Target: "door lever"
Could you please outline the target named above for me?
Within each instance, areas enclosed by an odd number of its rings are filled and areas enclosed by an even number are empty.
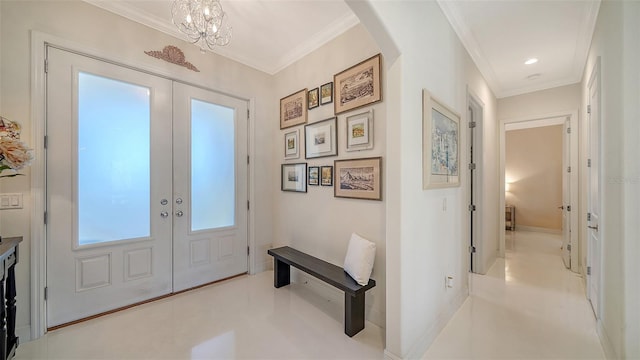
[[[564,210],[564,206],[559,206],[558,209],[560,209]]]
[[[592,230],[598,231],[599,226],[597,225],[595,226],[586,226],[590,229],[594,229]]]

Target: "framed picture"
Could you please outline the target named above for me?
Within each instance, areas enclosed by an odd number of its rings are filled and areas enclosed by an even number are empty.
[[[381,85],[381,55],[379,54],[333,76],[336,94],[336,99],[334,103],[335,115],[348,111],[380,101],[382,100]]]
[[[333,186],[333,166],[322,166],[321,169],[321,185],[324,186]]]
[[[441,102],[433,98],[427,90],[423,90],[423,189],[447,187],[454,187],[459,185],[459,151],[460,131],[459,126],[460,116]]]
[[[334,191],[334,197],[352,198],[374,200],[382,200],[381,191],[382,187],[381,180],[381,167],[382,157],[376,157],[374,158],[369,158],[345,160],[334,160],[335,173],[334,176],[335,180]]]
[[[307,123],[307,107],[304,105],[307,104],[307,89],[305,88],[280,100],[280,129],[288,128],[297,125]]]
[[[307,192],[306,174],[307,168],[307,163],[298,163],[294,164],[282,164],[281,179],[281,190],[284,191],[303,192]]]
[[[333,102],[333,82],[330,82],[325,84],[320,87],[320,104],[323,105]]]
[[[373,110],[368,110],[370,111],[346,117],[346,126],[347,142],[346,151],[352,151],[367,150],[373,148]]]
[[[318,107],[319,105],[319,90],[320,89],[316,88],[315,89],[309,90],[307,100],[308,98],[308,109],[312,109]]]
[[[335,156],[338,154],[337,141],[337,132],[336,128],[337,120],[335,116],[334,117],[311,124],[305,125],[305,158],[309,159],[330,156]]]
[[[290,132],[285,133],[284,137],[285,153],[284,159],[294,159],[299,158],[299,128]]]
[[[316,166],[312,167],[308,167],[308,185],[315,185],[315,186],[319,185],[319,176],[320,168]]]

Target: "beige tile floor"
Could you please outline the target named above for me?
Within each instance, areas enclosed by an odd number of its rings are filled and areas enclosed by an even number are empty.
[[[384,330],[368,322],[364,330],[352,338],[343,335],[342,305],[323,301],[303,287],[295,285],[278,289],[273,288],[272,271],[241,277],[48,333],[40,339],[20,345],[16,359],[211,359],[226,358],[293,359],[383,359]],[[532,233],[516,233],[508,238],[506,260],[499,260],[485,276],[471,275],[471,295],[425,354],[424,359],[541,359],[604,358],[594,329],[595,323],[579,277],[564,268],[560,258],[560,241],[558,236]]]
[[[559,235],[529,232],[507,232],[506,244],[506,258],[498,260],[485,276],[471,275],[470,286],[471,295],[429,348],[423,359],[604,359],[604,354],[595,330],[595,320],[589,303],[585,296],[582,278],[564,267],[561,257],[561,239]]]

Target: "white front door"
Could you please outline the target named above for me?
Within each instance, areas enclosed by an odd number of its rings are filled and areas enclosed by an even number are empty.
[[[180,83],[174,83],[174,215],[174,291],[179,291],[246,272],[248,264],[247,213],[248,200],[247,193],[247,155],[247,102]]]
[[[47,322],[51,327],[217,280],[247,271],[247,213],[246,116],[246,102],[91,58],[48,47],[47,100]],[[188,101],[180,94],[189,94]]]
[[[563,203],[560,207],[562,214],[562,230],[563,234],[562,249],[562,256],[564,264],[567,268],[571,269],[571,212],[571,178],[570,163],[571,156],[570,152],[571,146],[570,122],[570,118],[567,118],[564,123],[563,128],[563,163],[562,192]]]
[[[588,135],[588,191],[587,195],[588,227],[587,231],[588,245],[587,292],[596,318],[600,318],[599,309],[601,249],[600,224],[601,209],[600,198],[600,100],[599,67],[600,66],[596,65],[589,84]]]

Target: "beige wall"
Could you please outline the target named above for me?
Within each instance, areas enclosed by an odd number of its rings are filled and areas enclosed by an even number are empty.
[[[279,190],[280,172],[273,174],[272,182],[279,185],[273,188],[274,220],[274,246],[289,245],[337,265],[343,264],[351,233],[355,232],[376,243],[377,249],[372,276],[378,284],[366,294],[366,318],[382,327],[385,322],[385,302],[386,288],[385,263],[386,247],[385,226],[386,222],[385,213],[387,194],[383,192],[381,201],[335,198],[333,187],[319,186],[308,186],[308,193],[283,192]],[[333,160],[382,156],[383,184],[388,160],[384,157],[386,150],[386,89],[383,89],[383,101],[377,104],[338,115],[337,124],[338,156],[314,159],[305,159],[303,125],[279,131],[279,115],[277,109],[270,121],[269,130],[275,144],[272,156],[275,160],[272,167],[280,170],[280,164],[305,162],[310,166],[335,165]],[[312,89],[333,80],[333,75],[380,52],[380,50],[362,25],[358,25],[278,73],[274,77],[272,103],[279,103],[279,99],[304,88]],[[368,110],[374,109],[374,149],[356,152],[346,152],[346,117]],[[284,134],[293,129],[300,129],[301,158],[285,161],[283,157]],[[317,280],[302,273],[296,274],[308,281],[300,281],[338,304],[338,311],[344,300],[341,292],[318,282]],[[334,103],[308,110],[308,123],[314,123],[334,116]]]
[[[498,110],[497,108],[498,119],[503,122],[506,120],[528,120],[537,119],[560,112],[570,112],[579,109],[581,105],[581,86],[579,82],[575,84],[568,85],[530,93],[498,99]]]
[[[562,230],[562,211],[556,207],[562,205],[562,153],[563,127],[559,125],[506,131],[505,168],[505,177],[510,189],[506,193],[506,203],[515,206],[516,212],[516,226],[525,226],[557,230]]]
[[[2,96],[0,107],[4,116],[23,124],[23,137],[30,145],[43,139],[32,139],[31,104],[43,99],[31,99],[31,65],[30,31],[35,30],[73,42],[80,47],[106,54],[110,59],[143,68],[226,93],[255,100],[253,131],[255,153],[254,162],[254,172],[260,175],[250,191],[255,195],[252,201],[253,217],[251,221],[255,223],[257,259],[256,270],[261,271],[269,266],[270,260],[266,254],[267,245],[272,243],[272,191],[280,186],[274,182],[272,174],[278,171],[272,158],[274,143],[272,139],[273,119],[277,106],[273,99],[271,76],[212,53],[201,54],[197,47],[81,1],[0,1],[1,25],[0,33],[1,63],[0,75],[2,79],[0,86]],[[31,207],[30,168],[23,171],[26,176],[0,180],[0,191],[24,193],[24,209],[0,211],[1,236],[24,236],[24,241],[20,246],[21,256],[16,272],[17,279],[18,305],[17,328],[22,341],[29,339],[30,316],[30,262],[31,244],[44,241],[40,238],[30,238],[31,221],[41,221],[41,216],[31,219]],[[184,52],[187,60],[196,65],[202,72],[196,73],[148,56],[142,51],[149,50],[158,50],[169,44],[178,45]],[[37,154],[41,159],[44,154]]]

